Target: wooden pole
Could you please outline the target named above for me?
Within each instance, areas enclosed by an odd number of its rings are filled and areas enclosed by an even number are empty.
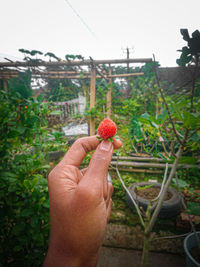
[[[136,58],[132,59],[125,59],[99,60],[86,60],[76,61],[78,60],[70,61],[63,61],[57,62],[59,61],[45,62],[46,61],[36,62],[32,61],[28,62],[0,62],[0,67],[15,67],[19,66],[23,67],[40,66],[84,66],[94,64],[94,65],[105,64],[124,64],[128,62],[131,63],[143,63],[152,62],[152,59],[150,58]]]
[[[127,78],[127,93],[126,91],[127,95],[127,100],[130,96],[130,85],[128,77]],[[130,72],[129,63],[128,61],[127,63],[127,73],[129,73]],[[129,49],[127,46],[127,59],[129,59]]]
[[[7,80],[5,78],[3,81],[3,85],[4,91],[7,91]]]
[[[116,162],[118,161],[111,161],[111,164],[115,166],[117,165],[122,166],[128,166],[138,168],[160,168],[158,169],[166,168],[166,164],[164,163],[155,163],[139,162],[134,162],[122,161]],[[196,168],[200,169],[200,166],[198,165],[184,164],[180,164],[179,163],[178,168]],[[171,168],[173,167],[173,164],[168,164],[168,167]]]
[[[95,108],[95,95],[96,79],[96,70],[94,66],[92,66],[91,73],[90,90],[90,109]],[[90,136],[95,135],[95,119],[91,117],[90,118]]]
[[[106,102],[107,106],[107,118],[111,118],[111,92],[112,78],[109,78],[109,84],[107,93],[106,97],[107,103]],[[110,66],[109,68],[109,73],[110,77],[112,73],[112,70]]]
[[[42,74],[37,73],[39,74],[33,74],[32,77],[35,78],[58,79],[90,79],[91,76],[88,74],[89,75],[82,74],[84,75],[72,75],[74,76],[68,75],[63,75],[65,74],[59,75],[51,75],[40,73]],[[109,76],[104,75],[104,77],[100,76],[101,75],[96,75],[96,79],[102,78],[101,79],[105,77],[105,79],[114,78],[120,78],[136,76],[141,76],[145,74],[141,72],[142,73],[135,73],[123,74],[119,74],[107,75]]]

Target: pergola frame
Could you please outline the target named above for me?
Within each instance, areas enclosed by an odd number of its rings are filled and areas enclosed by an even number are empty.
[[[90,79],[90,108],[95,108],[96,80],[98,78],[103,78],[108,81],[109,85],[106,97],[107,103],[107,117],[110,118],[111,116],[111,86],[113,78],[125,78],[141,75],[145,74],[141,72],[139,73],[113,74],[112,75],[111,64],[122,64],[139,63],[143,63],[152,62],[152,58],[124,59],[102,60],[94,60],[90,58],[89,60],[71,61],[58,61],[48,62],[37,60],[32,60],[28,62],[0,62],[0,79],[3,79],[4,83],[4,88],[7,88],[7,79],[14,78],[18,76],[19,70],[17,70],[21,67],[25,68],[46,67],[58,67],[69,66],[73,67],[90,66],[92,72],[84,72],[66,71],[62,70],[58,71],[49,70],[49,71],[33,70],[32,78],[53,79]],[[94,118],[90,118],[90,124],[89,122],[90,130],[90,135],[95,135],[95,122]],[[108,73],[105,73],[105,71],[99,71],[99,65],[103,65],[101,64],[106,64],[110,65]]]

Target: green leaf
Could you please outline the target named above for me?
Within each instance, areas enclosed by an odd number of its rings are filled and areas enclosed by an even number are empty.
[[[49,201],[47,199],[42,205],[44,205],[42,206],[49,209]]]
[[[13,184],[8,187],[8,192],[15,192],[16,190],[16,185],[14,184],[13,186]]]
[[[193,202],[188,202],[188,207],[186,211],[187,214],[196,215],[196,216],[200,216],[200,207],[199,203]]]
[[[177,119],[181,120],[182,122],[183,117],[181,112],[180,109],[176,103],[172,102],[170,103],[173,113],[173,115],[175,115]]]
[[[137,190],[143,190],[153,187],[153,184],[149,184],[151,185],[141,186],[137,186]]]
[[[36,177],[32,180],[31,187],[32,185],[32,189],[35,187],[38,182],[38,177]]]
[[[194,157],[185,156],[181,156],[179,160],[179,163],[192,164],[196,164],[197,163],[197,159]]]
[[[29,189],[30,185],[30,181],[26,179],[25,179],[23,183],[26,189]]]
[[[24,209],[23,211],[22,209],[21,216],[25,217],[29,217],[32,213],[33,215],[33,211],[30,209]]]
[[[188,183],[187,184],[184,180],[178,179],[178,185],[177,182],[176,178],[173,178],[172,180],[173,184],[180,187],[180,188],[184,188],[188,186],[189,186]]]
[[[23,134],[25,132],[26,128],[24,126],[18,125],[20,126],[16,127],[16,131],[20,134]]]
[[[4,178],[10,177],[15,178],[18,176],[14,173],[8,172],[3,172],[2,174],[1,172],[1,177],[6,177]]]
[[[38,215],[33,215],[35,216],[32,216],[30,221],[30,225],[34,228],[38,223],[39,218]]]
[[[29,53],[33,56],[37,54],[41,55],[44,54],[40,51],[36,50],[33,50]]]
[[[51,165],[48,164],[41,166],[40,170],[41,169],[49,169],[51,167],[49,166]]]
[[[200,116],[196,115],[198,114],[193,114],[189,112],[185,111],[183,113],[183,122],[185,127],[190,128],[195,128],[195,127],[200,125]]]
[[[158,116],[157,120],[159,121],[159,125],[161,125],[165,122],[168,117],[168,114],[166,110],[164,110],[162,114],[161,112]]]

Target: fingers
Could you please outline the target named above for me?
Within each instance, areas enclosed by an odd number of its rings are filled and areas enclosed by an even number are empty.
[[[101,190],[104,183],[105,176],[106,177],[107,177],[108,167],[110,163],[112,156],[113,150],[113,146],[111,142],[103,140],[98,146],[93,154],[91,159],[87,170],[84,176],[84,181],[92,186],[100,189]]]
[[[88,184],[92,184],[96,186],[100,192],[103,186],[103,177],[107,176],[108,167],[110,163],[112,156],[113,150],[114,148],[118,149],[122,146],[122,142],[119,140],[113,139],[113,143],[104,140],[100,142],[95,136],[89,136],[91,137],[86,137],[78,139],[72,146],[61,161],[57,166],[57,170],[63,170],[67,169],[70,165],[78,168],[88,152],[95,150],[95,151],[89,164],[89,166],[86,170],[81,172],[81,177],[77,180],[83,180]],[[84,179],[81,178],[84,176]]]
[[[79,166],[85,157],[87,153],[95,149],[97,149],[96,148],[100,142],[96,137],[97,136],[89,136],[91,137],[78,138],[69,150],[65,155],[61,162],[61,164],[69,165],[73,165],[74,166],[79,167]]]
[[[110,199],[109,204],[107,210],[107,222],[109,220],[112,207],[112,199]]]
[[[108,187],[107,198],[105,199],[106,205],[107,209],[108,207],[110,202],[111,196],[112,198],[113,189],[113,185],[112,184],[108,182]]]
[[[119,149],[123,144],[121,140],[116,140],[118,139],[113,138],[113,145],[115,149]]]
[[[78,167],[80,167],[79,166],[85,157],[87,153],[91,151],[96,149],[100,142],[96,137],[97,136],[89,136],[91,137],[86,137],[77,139],[76,141],[65,155],[61,162],[65,164],[66,165],[72,165]],[[115,149],[119,149],[122,145],[122,142],[113,138],[113,146]]]

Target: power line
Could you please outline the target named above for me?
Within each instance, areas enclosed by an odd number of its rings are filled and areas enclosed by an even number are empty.
[[[65,1],[76,15],[88,30],[92,35],[93,37],[97,38],[97,36],[95,34],[83,19],[73,7],[68,0],[65,0]]]

